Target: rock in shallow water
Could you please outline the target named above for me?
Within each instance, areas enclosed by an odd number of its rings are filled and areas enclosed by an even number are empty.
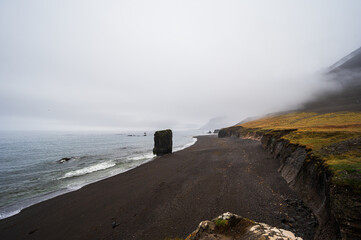
[[[59,160],[57,161],[60,163],[64,163],[72,159],[74,157],[65,157]]]
[[[155,132],[154,137],[154,144],[153,153],[159,156],[166,154],[172,153],[172,131],[169,129],[166,130],[158,131]]]
[[[291,232],[286,230],[273,227],[263,223],[259,223],[228,212],[216,218],[211,221],[204,221],[200,223],[197,229],[186,238],[186,240],[231,240],[235,239],[244,240],[266,240],[264,239],[273,240],[302,240],[302,238],[296,236]]]

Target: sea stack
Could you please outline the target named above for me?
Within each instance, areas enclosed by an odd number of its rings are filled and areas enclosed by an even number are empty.
[[[166,130],[156,131],[154,135],[154,144],[153,153],[159,156],[172,153],[172,130],[168,129]]]

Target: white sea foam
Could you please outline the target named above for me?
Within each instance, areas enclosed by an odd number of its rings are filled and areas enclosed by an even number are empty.
[[[80,189],[85,185],[79,185],[69,184],[68,186],[67,184],[67,189],[71,191],[75,191]]]
[[[20,208],[19,210],[17,210],[9,212],[0,213],[0,219],[4,219],[15,215],[19,213],[21,210]]]
[[[152,153],[149,153],[145,154],[139,155],[127,157],[127,161],[137,161],[141,160],[152,159],[155,155]]]
[[[62,177],[59,179],[67,178],[84,175],[90,173],[106,169],[113,167],[116,165],[114,162],[110,161],[109,162],[105,162],[94,165],[80,169],[68,172]]]
[[[189,147],[193,145],[197,142],[197,138],[193,138],[192,140],[193,141],[180,147],[174,149],[174,152],[182,150]]]

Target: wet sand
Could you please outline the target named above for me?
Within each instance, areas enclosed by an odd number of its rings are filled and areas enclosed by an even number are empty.
[[[0,221],[0,239],[35,239],[39,240],[66,239],[147,239],[162,240],[167,237],[185,237],[197,228],[200,221],[213,218],[227,211],[261,222],[280,227],[291,226],[293,231],[303,235],[304,239],[312,239],[314,228],[309,226],[310,214],[299,203],[297,197],[277,171],[279,163],[266,152],[257,141],[228,138],[218,138],[214,136],[200,136],[196,144],[184,150],[168,155],[163,156],[127,172],[86,186],[79,190],[48,200],[25,209],[19,214]]]

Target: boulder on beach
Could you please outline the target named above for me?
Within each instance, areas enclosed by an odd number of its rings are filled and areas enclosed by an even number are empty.
[[[154,144],[153,153],[159,156],[172,153],[172,130],[168,129],[166,130],[156,131],[154,135]]]
[[[256,240],[274,239],[281,240],[302,240],[302,237],[296,237],[292,232],[267,225],[267,224],[255,222],[246,218],[227,212],[216,218],[211,221],[203,221],[199,224],[198,228],[187,237],[186,240],[228,240],[232,239],[249,240],[249,239]]]

